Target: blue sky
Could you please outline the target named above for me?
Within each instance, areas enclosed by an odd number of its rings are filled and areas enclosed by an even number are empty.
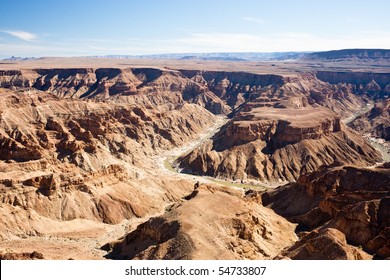
[[[113,0],[109,1],[97,0],[2,0],[0,7],[0,58],[12,56],[73,56],[118,54],[129,55],[164,53],[211,52],[260,52],[283,51],[312,51],[351,48],[390,48],[390,1],[386,0],[341,0],[311,1],[295,0],[291,1],[283,0],[266,1],[258,0],[199,0],[195,1],[175,0]]]

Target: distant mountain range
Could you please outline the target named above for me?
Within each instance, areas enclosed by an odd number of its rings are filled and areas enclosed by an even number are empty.
[[[39,58],[34,57],[18,57],[12,56],[10,57],[2,60],[11,61],[20,61],[35,60]]]
[[[87,56],[94,58],[131,59],[166,59],[189,60],[206,60],[229,61],[284,61],[299,60],[334,61],[383,61],[390,62],[390,49],[344,49],[342,50],[336,50],[320,52],[226,52],[204,53],[183,53],[163,54],[141,55],[117,55],[95,56]],[[11,61],[32,60],[38,58],[28,57],[26,58],[13,56],[5,60]]]
[[[342,50],[337,50],[321,52],[317,52],[309,53],[305,54],[302,58],[306,60],[319,60],[336,61],[341,60],[339,61],[358,60],[390,60],[390,49],[344,49]]]
[[[287,60],[294,60],[299,59],[309,52],[217,52],[213,53],[185,53],[163,54],[141,55],[137,56],[125,55],[108,55],[103,58],[127,58],[150,59],[168,59],[191,60],[211,60],[234,61],[264,61]]]

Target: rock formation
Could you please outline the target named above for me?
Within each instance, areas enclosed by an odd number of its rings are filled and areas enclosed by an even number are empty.
[[[10,252],[4,253],[0,253],[0,260],[33,260],[44,259],[43,255],[40,253],[36,251],[31,252],[33,253],[14,253]]]
[[[205,185],[201,185],[189,199],[171,206],[163,216],[153,218],[137,227],[134,231],[124,236],[122,240],[103,246],[110,252],[107,257],[117,259],[273,259],[284,247],[292,245],[296,239],[294,231],[295,226],[277,215],[271,210],[260,205],[258,196],[243,196],[242,191],[217,188]]]
[[[27,220],[31,219],[32,212],[43,218],[55,221],[68,221],[76,219],[84,219],[112,224],[116,224],[126,219],[138,218],[161,211],[165,204],[178,199],[192,185],[185,182],[176,182],[176,188],[169,189],[164,178],[155,179],[147,170],[153,170],[153,160],[145,160],[154,156],[157,151],[176,147],[191,139],[214,121],[214,116],[203,108],[193,104],[183,104],[168,111],[123,105],[75,100],[64,100],[42,92],[35,91],[21,92],[3,91],[0,106],[0,178],[1,224],[0,239],[4,240],[17,236],[41,235],[40,228]],[[154,187],[153,194],[145,186]],[[6,216],[13,212],[12,219]]]
[[[358,131],[363,134],[369,134],[372,136],[385,139],[386,141],[390,141],[390,99],[384,99],[386,100],[376,102],[374,106],[370,111],[364,114],[357,117],[353,122],[349,124],[352,128]]]
[[[0,71],[0,244],[1,258],[90,259],[113,258],[138,259],[360,259],[389,257],[388,230],[388,166],[361,168],[375,165],[381,157],[362,137],[342,123],[341,119],[348,116],[370,100],[379,101],[372,111],[354,121],[351,125],[362,132],[374,130],[386,137],[387,96],[390,83],[388,74],[320,71],[311,73],[267,74],[227,71],[179,70],[164,68],[43,68]],[[252,179],[280,184],[284,180],[292,183],[262,195],[255,190],[242,191],[223,187],[207,179],[174,173],[163,168],[172,150],[187,151],[187,146],[196,148],[179,159],[180,167],[190,173],[215,176],[241,182]],[[223,114],[230,118],[217,134],[203,142],[194,141],[218,124],[216,114]],[[203,182],[193,191],[194,179]],[[360,167],[344,167],[352,164]]]
[[[347,166],[327,166],[312,173],[301,176],[297,183],[286,185],[275,190],[267,192],[262,195],[263,204],[271,208],[277,213],[285,217],[292,222],[298,223],[299,230],[310,231],[315,230],[308,236],[302,239],[291,251],[301,247],[305,240],[315,240],[325,235],[341,236],[343,233],[349,244],[362,247],[364,251],[378,258],[386,258],[390,257],[389,212],[390,170],[386,168],[366,169]],[[340,233],[333,230],[337,229]]]
[[[370,259],[373,257],[362,250],[356,247],[347,244],[344,234],[338,230],[333,228],[325,228],[318,230],[314,230],[301,239],[292,246],[282,252],[279,257],[288,258],[296,260],[359,260]]]
[[[316,74],[317,79],[331,84],[337,87],[343,85],[350,88],[355,94],[362,95],[368,95],[368,97],[386,97],[389,93],[390,75],[386,73],[378,73],[356,72],[339,72],[321,71],[317,71]]]
[[[143,105],[152,108],[158,105],[169,105],[182,104],[184,100],[201,105],[205,107],[214,113],[227,113],[231,110],[223,101],[206,87],[185,77],[178,71],[147,68],[126,69],[106,68],[93,69],[81,68],[77,69],[44,69],[12,71],[0,71],[0,88],[19,89],[32,88],[52,93],[59,97],[101,100],[115,100],[120,103],[124,103]]]
[[[180,165],[186,172],[226,178],[237,180],[255,179],[265,181],[275,182],[279,180],[294,181],[301,174],[317,170],[320,166],[338,161],[346,163],[366,166],[371,165],[380,160],[380,156],[376,150],[369,146],[363,138],[349,130],[340,123],[340,119],[330,111],[320,108],[284,109],[253,106],[235,116],[214,138],[184,157],[179,159]]]

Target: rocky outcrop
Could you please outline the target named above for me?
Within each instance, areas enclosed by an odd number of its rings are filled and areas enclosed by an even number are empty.
[[[363,134],[370,134],[371,136],[385,139],[386,141],[390,141],[390,99],[384,99],[386,100],[376,102],[373,108],[368,112],[364,114],[359,116],[350,123],[349,126]]]
[[[249,196],[242,197],[242,192],[202,185],[196,190],[197,195],[177,204],[172,205],[163,216],[153,218],[146,222],[117,242],[106,244],[103,248],[111,252],[105,257],[117,259],[272,259],[279,253],[282,248],[292,245],[296,239],[294,232],[294,225],[289,223],[268,209],[261,206],[257,196]]]
[[[12,252],[0,253],[0,260],[35,260],[44,259],[43,255],[40,253],[36,251],[31,252],[33,253],[16,253]]]
[[[317,258],[360,259],[367,257],[356,245],[379,258],[388,258],[388,191],[384,182],[388,185],[386,165],[377,170],[337,167],[338,164],[374,165],[380,156],[365,140],[344,126],[339,119],[365,103],[367,98],[385,97],[389,84],[385,75],[378,74],[360,79],[358,74],[334,76],[323,73],[295,73],[291,75],[263,75],[240,72],[173,70],[166,68],[70,68],[0,71],[0,248],[18,248],[17,253],[40,251],[46,258],[76,255],[56,253],[64,248],[63,241],[70,237],[68,252],[89,251],[87,255],[99,258],[97,247],[107,243],[108,257],[116,259],[274,259],[284,249],[282,257],[295,258]],[[232,119],[211,139],[180,160],[185,171],[239,180],[253,179],[279,183],[285,180],[297,182],[263,195],[254,191],[244,192],[203,185],[192,193],[193,181],[160,169],[160,156],[168,150],[187,144],[214,124],[216,117],[211,113],[229,115]],[[263,203],[299,225],[300,242],[296,243],[295,225],[261,205],[261,198]],[[335,165],[315,173],[322,165]],[[123,239],[110,243],[123,234]],[[308,235],[301,230],[313,230]]]
[[[45,69],[10,71],[0,71],[0,87],[12,89],[21,89],[32,88],[43,91],[52,93],[59,97],[104,100],[110,100],[122,103],[141,104],[151,107],[158,105],[177,105],[187,101],[188,102],[201,105],[214,113],[220,114],[221,113],[226,114],[230,112],[230,108],[225,103],[222,99],[217,96],[204,85],[187,78],[177,71],[172,70],[147,68],[124,69],[110,68],[100,68],[96,69],[86,68],[79,68],[75,69]]]
[[[149,107],[175,105],[187,102],[198,104],[217,114],[227,114],[237,109],[246,102],[261,98],[264,106],[281,107],[304,107],[315,104],[328,107],[337,112],[346,113],[355,110],[357,104],[361,104],[363,100],[353,94],[365,92],[385,92],[390,82],[387,74],[348,73],[330,72],[318,72],[314,74],[302,74],[291,76],[256,74],[241,72],[178,70],[146,68],[127,68],[123,69],[113,68],[76,68],[72,69],[48,69],[16,70],[0,71],[0,88],[20,89],[33,88],[52,93],[60,97],[102,100],[121,103],[142,104]]]
[[[291,247],[283,251],[280,255],[294,260],[363,260],[370,259],[373,257],[359,248],[347,244],[344,234],[338,230],[333,228],[326,228],[319,230],[315,230],[308,234],[298,241]]]
[[[122,259],[189,259],[189,255],[194,249],[194,245],[190,237],[185,233],[180,230],[180,223],[177,221],[169,221],[162,217],[159,217],[151,219],[145,223],[140,225],[136,230],[126,236],[124,240],[117,244],[108,244],[102,248],[113,249],[107,256],[107,258]]]
[[[320,80],[329,83],[333,85],[341,85],[343,84],[350,87],[357,94],[368,94],[369,96],[376,97],[388,96],[389,92],[390,79],[390,75],[386,73],[378,73],[356,72],[340,72],[318,71],[315,76]]]
[[[356,246],[360,246],[367,252],[379,258],[389,258],[389,247],[389,211],[390,172],[389,168],[367,169],[352,167],[334,166],[332,167],[324,167],[317,171],[300,177],[297,183],[284,186],[272,191],[267,192],[262,195],[263,204],[275,210],[275,212],[298,224],[300,229],[308,231],[320,228],[320,230],[303,239],[297,247],[301,246],[308,239],[319,238],[318,235],[323,235],[325,229],[336,229],[344,234],[348,243]]]
[[[17,236],[39,235],[40,231],[29,223],[22,222],[32,211],[41,217],[53,221],[70,221],[76,219],[84,219],[116,225],[125,219],[136,219],[161,210],[168,201],[176,201],[191,184],[184,182],[177,182],[177,188],[169,189],[164,178],[156,178],[148,171],[154,169],[151,158],[159,151],[170,149],[183,144],[212,124],[216,120],[212,114],[200,106],[186,103],[168,110],[163,108],[153,109],[92,101],[66,100],[38,91],[15,92],[2,90],[0,108],[0,202],[6,209],[1,217],[2,223],[0,239],[7,239]],[[14,215],[16,220],[6,218],[5,213],[12,213],[14,209],[22,209]],[[157,193],[148,194],[151,185]],[[147,201],[142,202],[147,195]]]
[[[380,154],[361,137],[344,127],[337,116],[327,110],[319,108],[287,109],[266,108],[253,108],[246,112],[241,112],[226,125],[221,130],[214,138],[185,156],[179,159],[180,167],[186,172],[239,180],[253,179],[274,182],[280,180],[294,181],[303,173],[315,171],[321,166],[338,161],[350,164],[371,165],[380,160]]]

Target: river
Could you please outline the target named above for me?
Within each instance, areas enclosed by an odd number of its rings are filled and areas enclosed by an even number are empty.
[[[189,179],[195,182],[198,181],[201,183],[209,183],[237,188],[254,188],[259,190],[263,190],[276,187],[279,185],[273,184],[272,185],[261,181],[253,180],[245,183],[241,183],[236,181],[230,181],[216,178],[208,176],[202,176],[184,173],[181,173],[178,167],[175,162],[178,158],[185,155],[189,153],[201,145],[206,141],[212,138],[228,120],[225,116],[218,116],[215,124],[202,134],[200,135],[194,140],[182,146],[165,152],[155,157],[154,160],[159,169],[168,175],[180,177],[184,179]]]
[[[367,134],[362,136],[376,149],[381,153],[384,162],[390,162],[390,147],[386,140],[379,138],[372,137],[372,135],[371,134]],[[347,125],[354,121],[355,119],[364,114],[368,112],[373,108],[374,108],[374,103],[367,103],[367,104],[351,115],[351,116],[346,118],[342,120],[343,123]]]
[[[238,188],[255,188],[263,190],[276,187],[281,184],[270,184],[260,181],[253,180],[249,183],[245,183],[235,182],[219,179],[212,177],[181,173],[175,162],[179,157],[187,154],[204,143],[204,142],[213,137],[228,120],[225,116],[217,116],[217,119],[214,125],[194,140],[182,146],[165,152],[155,157],[155,161],[160,170],[167,174],[180,177],[184,179],[189,179],[195,182],[198,181],[202,183],[209,183]],[[372,146],[381,152],[384,161],[390,161],[390,156],[389,149],[386,145],[386,141],[371,137],[371,135],[365,135],[364,137],[369,141]],[[342,120],[343,123],[347,125],[360,116],[370,111],[374,107],[374,103],[367,103],[367,104],[354,113],[349,117]]]

